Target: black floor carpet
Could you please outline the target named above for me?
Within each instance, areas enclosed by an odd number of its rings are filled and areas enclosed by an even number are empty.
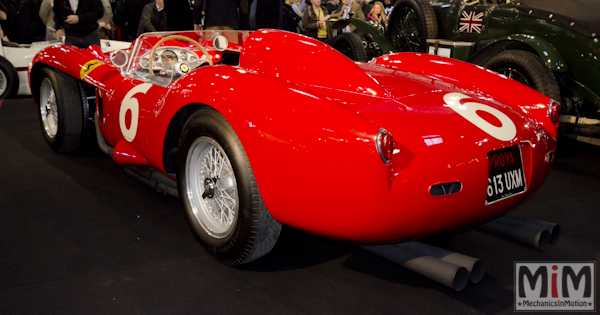
[[[90,134],[77,153],[65,155],[53,152],[44,141],[39,125],[36,106],[30,98],[0,102],[0,314],[406,314],[509,314],[514,310],[514,261],[597,261],[600,257],[600,148],[561,139],[554,168],[547,181],[537,193],[513,213],[560,223],[563,231],[559,243],[542,252],[474,230],[470,230],[428,238],[428,242],[483,259],[487,265],[485,278],[478,285],[469,284],[463,292],[456,292],[368,253],[353,245],[316,237],[286,228],[274,250],[264,258],[238,268],[225,267],[205,253],[188,230],[179,201],[175,198],[158,194],[128,175],[99,149]]]

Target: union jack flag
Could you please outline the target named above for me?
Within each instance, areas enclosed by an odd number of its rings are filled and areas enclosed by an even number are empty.
[[[459,31],[462,32],[475,33],[473,32],[481,33],[482,29],[483,20],[482,18],[484,14],[483,12],[478,13],[471,11],[470,12],[463,11],[462,16],[460,20],[460,26]]]

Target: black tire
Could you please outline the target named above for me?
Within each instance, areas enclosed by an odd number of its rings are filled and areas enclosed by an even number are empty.
[[[368,61],[367,53],[362,41],[361,37],[355,33],[349,32],[351,33],[342,33],[336,36],[333,43],[333,48],[337,50],[352,60],[357,61],[364,62]]]
[[[403,52],[426,52],[427,48],[427,39],[432,39],[437,38],[438,28],[436,16],[433,8],[427,0],[397,0],[390,15],[386,36]]]
[[[499,53],[483,64],[483,67],[493,70],[526,85],[551,98],[560,102],[561,97],[560,93],[560,89],[555,76],[550,68],[542,61],[540,57],[527,51],[517,50],[507,50]]]
[[[0,99],[5,99],[14,96],[17,92],[20,83],[16,69],[13,66],[8,60],[1,56],[0,57]]]
[[[40,117],[40,122],[44,136],[49,145],[55,150],[59,152],[71,152],[76,150],[79,146],[83,131],[83,116],[81,96],[77,80],[74,78],[60,71],[49,68],[45,68],[40,71],[40,95],[39,99]]]
[[[262,200],[249,160],[239,139],[232,127],[223,116],[213,109],[203,108],[192,114],[185,124],[178,144],[177,161],[177,176],[179,195],[184,205],[186,216],[191,228],[201,245],[218,260],[227,265],[236,265],[250,262],[267,254],[274,246],[280,234],[281,226],[269,213]],[[208,159],[209,156],[218,156],[221,164],[213,169],[220,171],[207,171],[213,164],[216,159]],[[216,205],[221,199],[221,207],[210,212],[210,207]],[[230,206],[234,211],[222,211]],[[219,222],[224,218],[230,222]],[[228,196],[232,198],[221,198]],[[235,203],[230,201],[236,199]]]

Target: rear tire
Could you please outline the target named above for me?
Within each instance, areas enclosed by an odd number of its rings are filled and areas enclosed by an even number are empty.
[[[351,33],[342,33],[336,36],[333,43],[333,48],[337,50],[349,58],[354,61],[366,62],[368,59],[367,53],[362,41],[361,37],[355,33],[349,32]]]
[[[6,59],[0,55],[0,99],[5,99],[14,96],[17,92],[19,85],[19,80],[17,72],[13,65]]]
[[[82,105],[79,87],[76,79],[60,71],[47,68],[40,70],[40,95],[39,99],[40,117],[40,122],[44,136],[49,145],[55,150],[59,152],[71,152],[77,149],[80,143],[83,131],[83,118]]]
[[[432,6],[427,0],[398,0],[395,4],[390,16],[387,32],[387,36],[402,52],[426,52],[427,48],[427,44],[426,40],[437,38],[438,28],[436,16]]]
[[[540,57],[527,51],[517,50],[507,50],[499,53],[483,64],[483,67],[493,70],[526,85],[551,98],[559,102],[561,99],[560,90],[555,76],[550,68],[542,61]]]
[[[227,265],[236,265],[250,262],[267,254],[274,246],[280,234],[281,226],[270,214],[263,203],[249,160],[239,139],[232,127],[222,115],[213,109],[203,108],[192,114],[185,124],[178,144],[177,163],[177,176],[179,195],[183,202],[189,224],[201,245],[218,260]]]

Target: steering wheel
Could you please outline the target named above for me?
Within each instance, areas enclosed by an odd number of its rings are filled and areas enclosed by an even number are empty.
[[[208,62],[212,66],[213,64],[212,59],[205,48],[201,46],[198,42],[188,37],[180,35],[172,35],[166,37],[162,39],[153,46],[150,52],[149,57],[149,74],[154,75],[152,64],[153,59],[156,49],[163,43],[169,40],[176,39],[183,40],[188,42],[194,45],[202,51]]]

